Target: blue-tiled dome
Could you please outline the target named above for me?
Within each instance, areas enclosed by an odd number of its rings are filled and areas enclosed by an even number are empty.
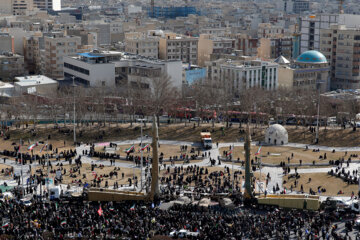
[[[299,63],[327,63],[326,57],[321,53],[318,51],[314,50],[310,50],[303,53],[298,57],[296,61]]]

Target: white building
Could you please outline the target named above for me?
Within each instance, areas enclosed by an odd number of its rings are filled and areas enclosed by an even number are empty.
[[[119,52],[107,51],[109,52],[93,53],[81,53],[76,56],[70,57],[64,57],[64,78],[70,78],[75,76],[76,81],[83,83],[85,85],[93,87],[106,86],[119,86],[119,87],[141,83],[144,88],[152,88],[151,79],[165,75],[169,76],[173,86],[180,88],[182,85],[182,66],[181,61],[166,61],[150,59],[136,55],[129,55]]]
[[[239,93],[244,90],[256,87],[262,88],[266,90],[276,90],[278,87],[278,69],[279,65],[276,63],[258,60],[246,60],[236,61],[220,59],[220,60],[209,62],[207,62],[208,73],[208,77],[212,83],[220,87],[225,87],[227,93],[231,94],[235,94]]]
[[[53,94],[57,92],[58,82],[52,79],[42,75],[35,75],[33,76],[15,77],[16,82],[14,82],[15,92],[15,93],[19,95],[25,93],[32,94],[45,95],[49,95]]]

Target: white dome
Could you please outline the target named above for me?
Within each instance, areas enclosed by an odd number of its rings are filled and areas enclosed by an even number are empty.
[[[286,129],[281,125],[277,124],[273,124],[275,125],[271,125],[266,131],[265,136],[265,143],[277,145],[287,144],[288,142],[288,133]]]

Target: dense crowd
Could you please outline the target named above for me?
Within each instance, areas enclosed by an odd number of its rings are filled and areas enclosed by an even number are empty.
[[[278,210],[263,212],[253,209],[236,209],[238,211],[226,212],[219,208],[200,209],[195,205],[176,205],[164,211],[159,208],[160,203],[134,203],[130,202],[124,203],[101,203],[79,202],[73,203],[53,202],[47,203],[34,200],[30,206],[23,205],[13,200],[2,202],[0,209],[0,216],[4,223],[0,231],[0,235],[4,234],[13,236],[17,239],[40,239],[46,237],[50,239],[63,239],[67,237],[73,237],[79,239],[88,239],[95,236],[102,239],[146,239],[154,235],[169,236],[172,231],[183,229],[197,234],[190,238],[205,239],[319,239],[342,239],[337,230],[337,225],[332,224],[338,219],[337,213],[324,213],[293,210],[289,211],[283,210]],[[350,220],[347,224],[346,234],[352,230],[353,224]]]

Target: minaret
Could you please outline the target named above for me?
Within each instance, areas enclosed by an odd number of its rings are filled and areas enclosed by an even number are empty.
[[[153,135],[152,148],[153,155],[152,160],[152,177],[151,188],[150,197],[153,201],[154,197],[155,199],[159,197],[159,190],[158,177],[159,173],[158,154],[158,139],[159,141],[158,133],[158,129],[156,116],[154,114],[153,118],[152,137]]]
[[[245,191],[244,195],[245,199],[249,199],[253,198],[251,183],[251,173],[250,169],[251,169],[250,163],[251,165],[250,159],[251,143],[250,128],[248,123],[247,128],[247,129],[244,147],[245,151]]]

